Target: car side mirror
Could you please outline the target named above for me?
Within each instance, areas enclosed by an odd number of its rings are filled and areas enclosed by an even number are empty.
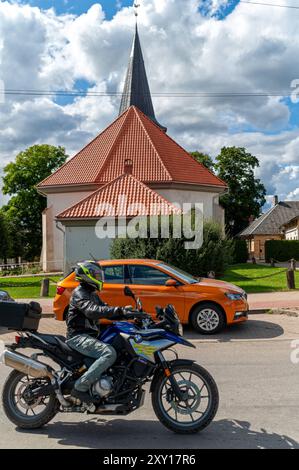
[[[168,279],[165,284],[168,287],[177,287],[179,284],[176,280],[172,279]]]
[[[132,297],[131,298],[135,299],[135,296],[131,289],[127,286],[125,286],[124,289],[124,295],[128,297]]]

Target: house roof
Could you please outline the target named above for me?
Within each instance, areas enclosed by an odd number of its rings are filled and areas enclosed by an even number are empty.
[[[151,119],[165,131],[168,129],[160,125],[156,119],[153,105],[149,86],[142,52],[138,31],[137,23],[131,52],[129,60],[125,82],[121,102],[119,115],[126,111],[129,107],[133,105],[137,107],[147,116]]]
[[[283,201],[285,202],[280,202],[274,206],[267,212],[254,221],[245,229],[238,235],[242,237],[253,235],[272,235],[281,234],[281,226],[285,224],[295,217],[299,215],[299,201]]]
[[[40,183],[37,188],[61,186],[96,184],[103,185],[123,174],[125,161],[129,159],[132,163],[132,174],[139,180],[145,183],[174,182],[218,187],[224,190],[227,185],[204,166],[196,161],[195,159],[164,132],[150,119],[136,107],[132,106],[77,154],[54,173]]]
[[[96,219],[103,216],[110,217],[123,217],[148,216],[160,215],[181,214],[181,211],[163,197],[139,181],[132,175],[127,173],[118,177],[78,203],[60,213],[56,218],[60,220],[73,219]]]

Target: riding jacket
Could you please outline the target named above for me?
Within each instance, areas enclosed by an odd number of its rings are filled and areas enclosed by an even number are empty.
[[[67,328],[67,339],[70,339],[75,336],[83,334],[87,334],[96,338],[99,334],[99,326],[98,321],[103,318],[112,319],[115,313],[116,308],[107,306],[100,298],[97,294],[95,289],[85,283],[81,283],[74,291],[71,297],[69,308],[66,320]]]

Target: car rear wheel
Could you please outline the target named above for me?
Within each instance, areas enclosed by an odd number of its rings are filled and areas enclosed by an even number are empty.
[[[191,315],[190,320],[192,325],[195,330],[204,335],[211,335],[219,332],[225,327],[226,323],[225,316],[220,307],[212,303],[207,302],[201,304],[195,308]]]

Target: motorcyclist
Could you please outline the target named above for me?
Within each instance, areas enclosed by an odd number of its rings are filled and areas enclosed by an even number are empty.
[[[119,307],[110,307],[101,300],[96,291],[102,291],[104,278],[103,272],[99,265],[93,261],[86,261],[77,264],[75,268],[76,278],[80,283],[73,293],[70,302],[69,309],[66,321],[67,325],[67,343],[71,348],[88,357],[97,359],[82,376],[76,381],[73,389],[71,395],[79,399],[83,402],[88,403],[92,401],[89,391],[92,384],[96,382],[107,369],[112,366],[116,359],[117,355],[115,349],[111,346],[101,342],[97,339],[99,334],[99,319],[114,319],[123,317],[123,309]]]

